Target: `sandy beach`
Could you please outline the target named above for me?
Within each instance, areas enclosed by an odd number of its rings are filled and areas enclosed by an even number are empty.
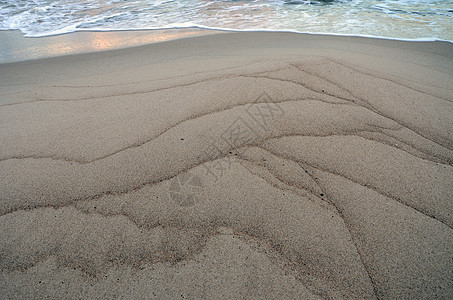
[[[453,297],[453,48],[452,42],[409,42],[363,38],[264,32],[241,32],[192,37],[131,48],[0,64],[0,293],[4,299],[52,298],[59,299],[127,298],[132,299],[446,299]]]

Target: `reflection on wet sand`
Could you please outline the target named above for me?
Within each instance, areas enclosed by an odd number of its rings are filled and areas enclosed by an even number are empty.
[[[214,31],[194,29],[174,29],[170,30],[127,31],[99,32],[80,32],[55,36],[39,38],[24,38],[20,32],[14,31],[8,31],[0,32],[0,38],[3,42],[0,46],[0,63],[64,55],[117,49],[176,39],[186,37],[213,33]]]

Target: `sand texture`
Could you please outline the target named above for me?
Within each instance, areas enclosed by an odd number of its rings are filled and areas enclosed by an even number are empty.
[[[44,298],[229,299],[452,299],[453,293],[453,44],[438,42],[422,43],[280,33],[225,33],[112,51],[59,57],[0,65],[0,293],[4,299]]]

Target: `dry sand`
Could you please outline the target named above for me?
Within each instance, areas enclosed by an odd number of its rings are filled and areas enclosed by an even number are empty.
[[[0,227],[0,293],[4,299],[43,298],[239,299],[378,298],[382,299],[453,298],[453,44],[439,42],[419,43],[370,39],[278,33],[231,33],[190,38],[133,48],[0,65]]]

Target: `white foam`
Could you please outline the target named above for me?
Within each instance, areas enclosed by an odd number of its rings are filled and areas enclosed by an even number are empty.
[[[28,37],[41,37],[80,31],[148,30],[180,28],[197,28],[213,30],[286,32],[379,38],[408,41],[453,41],[453,33],[450,28],[453,21],[453,11],[446,5],[442,6],[436,0],[421,0],[422,5],[417,5],[417,1],[411,0],[398,1],[386,0],[355,0],[351,1],[341,0],[329,5],[313,5],[303,1],[295,1],[289,6],[286,1],[280,0],[275,1],[257,0],[251,2],[184,0],[161,0],[148,2],[108,0],[104,1],[90,0],[81,1],[75,0],[46,0],[22,1],[23,7],[18,6],[15,0],[7,0],[0,3],[0,30],[19,30]],[[416,13],[406,13],[403,9],[413,9]],[[426,16],[419,15],[417,11],[426,12]]]

